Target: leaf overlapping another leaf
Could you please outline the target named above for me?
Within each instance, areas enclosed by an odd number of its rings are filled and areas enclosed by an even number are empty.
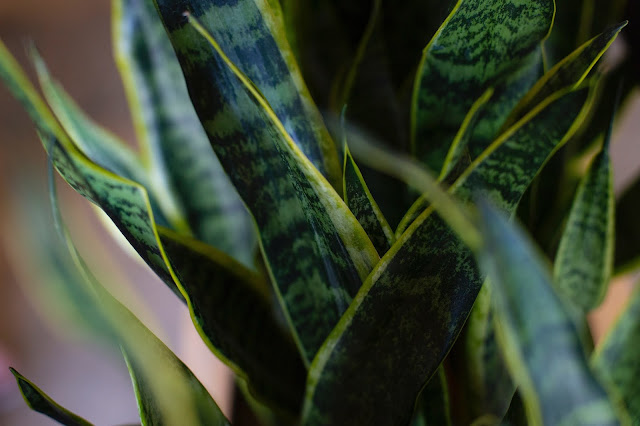
[[[378,264],[312,363],[307,384],[304,417],[305,425],[347,424],[358,422],[383,424],[398,424],[409,421],[414,402],[421,388],[433,374],[451,347],[469,313],[482,283],[482,279],[469,250],[431,209],[427,209],[413,223]],[[513,212],[522,194],[548,158],[569,138],[583,118],[591,100],[589,87],[574,91],[563,91],[552,96],[491,145],[452,186],[451,193],[468,202],[475,191],[483,189],[494,202],[507,212]],[[333,391],[337,386],[343,391],[339,395]]]

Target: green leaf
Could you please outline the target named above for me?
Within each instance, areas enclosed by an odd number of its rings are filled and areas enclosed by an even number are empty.
[[[540,102],[556,91],[569,87],[575,88],[579,86],[602,56],[617,37],[621,30],[627,25],[626,21],[609,28],[602,33],[583,44],[548,71],[529,91],[514,108],[504,126],[509,126]]]
[[[560,243],[554,264],[554,275],[555,289],[563,299],[579,312],[586,313],[595,308],[602,302],[607,290],[613,263],[614,233],[614,208],[613,177],[609,146],[613,122],[612,121],[600,153],[594,159],[587,173],[582,180],[575,197]]]
[[[576,329],[570,315],[565,312],[563,304],[554,293],[549,272],[542,257],[521,230],[511,224],[495,209],[482,201],[480,225],[484,239],[484,245],[478,253],[478,261],[491,280],[493,290],[492,295],[498,317],[496,323],[498,340],[504,348],[507,365],[523,397],[530,424],[620,424],[605,392],[590,370]]]
[[[355,162],[347,146],[345,144],[345,156],[344,177],[343,181],[344,187],[343,191],[346,204],[358,220],[371,240],[378,253],[382,255],[388,251],[395,241],[395,238],[392,230],[371,194],[358,167]]]
[[[308,378],[304,412],[304,425],[361,423],[398,424],[409,421],[415,400],[421,388],[434,373],[453,344],[469,313],[481,286],[482,279],[476,268],[470,251],[431,208],[421,214],[380,261],[313,361]],[[469,201],[474,192],[483,188],[488,191],[489,196],[505,210],[513,212],[521,196],[544,163],[571,135],[583,119],[590,100],[588,88],[572,92],[561,92],[548,99],[529,115],[492,144],[451,187],[451,192],[464,201]],[[341,388],[339,395],[333,390]]]
[[[635,425],[639,424],[640,414],[640,389],[637,378],[640,374],[638,359],[638,339],[640,339],[640,290],[635,289],[627,306],[596,350],[591,359],[591,363],[597,375],[615,400],[620,402],[632,420],[631,424]]]
[[[222,51],[219,45],[193,17],[191,26],[172,8],[165,5],[160,8],[181,62],[194,103],[218,157],[257,223],[266,264],[304,360],[309,362],[349,304],[365,278],[379,259],[373,245],[360,225],[339,196],[293,141],[267,101],[258,90]],[[238,2],[232,13],[239,13],[247,2]]]
[[[285,35],[281,13],[275,2],[267,2],[251,0],[241,0],[231,3],[221,0],[196,1],[192,0],[153,0],[156,4],[178,57],[183,67],[192,101],[207,131],[214,114],[210,114],[211,108],[203,111],[202,104],[211,103],[195,84],[193,73],[202,66],[201,85],[215,81],[203,67],[212,61],[213,50],[205,47],[206,41],[194,34],[194,28],[185,27],[186,21],[182,15],[186,10],[199,21],[220,45],[221,49],[238,68],[248,77],[270,105],[288,134],[304,154],[335,188],[340,188],[341,171],[336,147],[329,135],[303,81]],[[220,153],[216,151],[224,166],[224,161]]]
[[[20,374],[14,369],[10,367],[10,371],[14,375],[25,401],[30,408],[47,416],[65,426],[89,426],[92,424],[82,418],[66,409],[58,404],[33,383]]]
[[[440,368],[422,391],[416,405],[416,410],[409,426],[447,426],[451,425],[451,421],[449,401],[449,395],[445,373],[443,368]]]
[[[282,329],[273,314],[270,295],[264,293],[264,278],[244,268],[227,255],[203,243],[176,234],[165,228],[158,229],[163,246],[180,281],[189,297],[189,305],[194,322],[202,338],[214,354],[233,370],[241,379],[246,381],[252,394],[269,405],[291,416],[296,416],[301,405],[306,370],[301,360],[296,347],[287,330]]]
[[[432,170],[441,170],[448,149],[468,110],[488,87],[495,87],[495,92],[475,130],[470,147],[472,159],[480,154],[494,138],[513,107],[535,82],[541,73],[541,42],[550,31],[554,12],[554,2],[549,0],[495,2],[488,0],[459,0],[452,12],[426,47],[417,73],[413,95],[411,119],[411,140],[412,152]]]
[[[294,360],[281,371],[276,370],[258,373],[257,367],[247,363],[247,359],[234,359],[241,354],[237,349],[232,351],[228,347],[240,347],[247,337],[246,330],[238,328],[243,322],[229,328],[230,317],[222,318],[216,316],[217,312],[207,312],[206,316],[194,314],[194,309],[211,300],[195,300],[211,283],[192,270],[195,262],[201,262],[200,268],[220,273],[225,272],[224,278],[234,277],[237,294],[247,290],[246,298],[239,299],[248,305],[235,305],[237,312],[250,309],[257,296],[249,284],[239,281],[254,275],[221,254],[203,256],[196,250],[171,237],[164,237],[171,243],[174,256],[181,255],[174,261],[178,264],[171,267],[160,240],[146,191],[141,185],[119,177],[99,167],[84,156],[69,140],[63,130],[57,127],[57,123],[8,53],[4,50],[4,55],[0,54],[0,73],[15,83],[19,81],[20,85],[10,85],[23,100],[27,109],[33,112],[33,118],[44,133],[43,143],[60,174],[76,191],[100,207],[111,219],[142,258],[175,293],[188,304],[197,327],[202,327],[199,323],[206,324],[207,332],[219,332],[224,329],[224,334],[207,336],[207,343],[216,342],[226,346],[212,349],[242,377],[247,379],[252,390],[255,379],[257,389],[264,391],[264,375],[268,373],[281,374],[285,377],[293,377],[297,371],[295,354],[287,354],[285,345],[277,353],[287,360]],[[247,321],[259,319],[264,328],[256,334],[278,335],[273,318],[246,316]],[[259,395],[264,398],[274,400],[281,406],[289,408],[294,404],[289,394],[282,401],[278,393],[272,395]],[[274,338],[274,343],[280,343],[284,337]],[[219,285],[231,285],[228,281],[222,280]],[[217,252],[212,248],[206,248],[206,253]],[[289,386],[291,381],[284,381],[283,388]],[[187,254],[194,257],[188,263]],[[46,143],[54,137],[54,143]],[[12,69],[4,64],[15,65]],[[209,263],[220,261],[220,265]],[[264,310],[257,310],[264,316]],[[183,266],[186,270],[176,269]]]
[[[114,0],[114,42],[117,62],[127,94],[139,140],[143,151],[143,160],[148,170],[152,187],[147,186],[152,194],[160,191],[170,197],[175,209],[195,237],[223,251],[248,266],[253,266],[256,242],[251,219],[214,153],[190,101],[180,66],[152,1],[144,0]]]

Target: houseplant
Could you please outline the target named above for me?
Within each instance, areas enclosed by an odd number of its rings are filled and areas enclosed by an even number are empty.
[[[142,149],[140,157],[83,115],[50,75],[34,49],[32,53],[46,104],[3,46],[0,52],[0,75],[34,119],[51,164],[73,188],[103,210],[145,262],[188,306],[196,328],[211,350],[236,373],[239,387],[266,424],[495,424],[503,420],[514,424],[615,423],[638,417],[628,372],[633,370],[634,303],[606,343],[587,361],[592,350],[584,314],[600,302],[612,269],[614,212],[608,144],[617,82],[615,71],[603,77],[595,65],[626,24],[601,25],[621,12],[623,1],[589,16],[587,1],[572,6],[584,11],[579,30],[571,27],[567,4],[557,12],[553,1],[461,0],[456,3],[390,5],[380,1],[346,4],[330,2],[115,0],[114,22],[117,57]],[[90,323],[124,348],[144,424],[224,424],[228,422],[188,369],[96,282],[57,219],[70,258],[58,264],[75,263],[77,275],[59,281],[79,306],[96,306]],[[65,424],[84,422],[50,401],[29,381],[15,372],[27,401]],[[529,239],[502,218],[501,214],[519,215],[547,256],[556,258],[553,280]],[[575,167],[594,155],[588,172]]]

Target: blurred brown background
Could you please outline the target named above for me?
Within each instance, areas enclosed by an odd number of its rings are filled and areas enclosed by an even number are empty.
[[[79,338],[61,334],[28,303],[19,285],[16,271],[9,263],[10,253],[0,243],[0,425],[45,425],[54,423],[43,416],[30,411],[23,402],[6,366],[11,365],[33,380],[59,402],[99,425],[137,422],[137,409],[125,365],[116,352],[105,351],[103,347]],[[89,115],[127,141],[135,140],[122,88],[112,59],[109,0],[59,0],[52,2],[37,0],[1,0],[0,5],[0,37],[24,65],[29,64],[24,53],[27,40],[34,40],[49,66],[51,71]],[[194,334],[185,308],[142,266],[128,257],[105,235],[85,201],[68,191],[62,183],[60,187],[69,223],[97,240],[99,244],[89,245],[84,234],[79,248],[91,258],[102,258],[95,265],[99,277],[111,282],[116,277],[126,277],[135,284],[137,297],[130,298],[131,290],[125,286],[114,287],[114,292],[138,307],[143,299],[147,311],[154,309],[143,317],[193,369],[225,410],[230,408],[227,390],[230,382],[223,369]],[[46,169],[44,152],[27,116],[0,83],[0,230],[5,235],[11,227],[12,192],[17,186],[17,180],[29,176],[38,176],[36,183],[44,189]],[[640,158],[637,141],[640,103],[635,97],[616,130],[613,155],[616,173],[616,189],[622,189],[637,174]],[[608,327],[629,291],[632,278],[612,285],[612,294],[594,319],[594,331],[599,335]]]

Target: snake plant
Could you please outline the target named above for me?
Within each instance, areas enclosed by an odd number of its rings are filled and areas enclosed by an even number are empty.
[[[624,27],[625,1],[551,0],[366,1],[232,0],[113,0],[113,38],[116,61],[126,90],[139,149],[135,150],[85,115],[50,74],[34,47],[31,51],[42,94],[31,83],[6,48],[0,43],[0,76],[33,119],[50,164],[71,187],[102,210],[146,264],[188,307],[194,325],[209,349],[235,373],[237,387],[264,425],[640,424],[639,391],[640,294],[636,293],[608,337],[594,349],[585,316],[602,302],[610,278],[640,258],[640,247],[632,231],[615,234],[615,226],[636,230],[635,200],[623,197],[616,210],[609,147],[613,119],[636,82],[631,59],[603,68],[600,60]],[[59,238],[46,227],[35,234],[34,261],[49,265],[49,290],[64,297],[71,315],[122,348],[133,382],[142,424],[230,424],[195,376],[139,320],[100,285],[75,249],[58,211],[52,186],[53,210]],[[89,423],[61,406],[13,369],[27,404],[67,426]]]

